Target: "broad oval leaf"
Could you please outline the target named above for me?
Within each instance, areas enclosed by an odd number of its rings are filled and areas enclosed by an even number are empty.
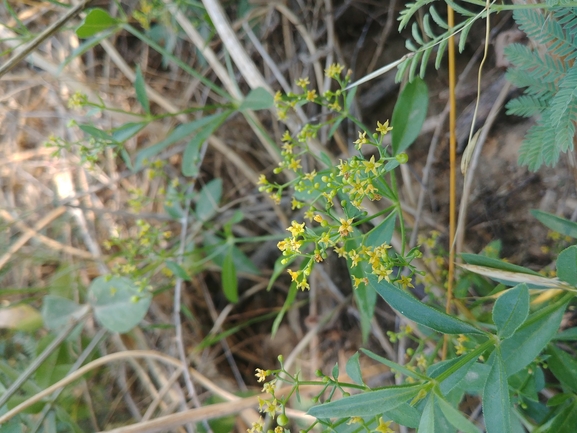
[[[530,300],[528,288],[524,283],[508,290],[496,300],[493,310],[493,320],[497,328],[499,337],[503,339],[509,338],[523,323],[527,318],[529,311],[529,306]]]
[[[472,333],[483,334],[483,332],[470,324],[448,315],[425,304],[420,301],[407,292],[385,281],[378,282],[377,276],[369,273],[368,278],[370,283],[381,297],[393,308],[409,319],[417,323],[428,327],[442,333],[449,334],[467,334]]]
[[[104,327],[113,332],[126,333],[139,324],[146,314],[148,310],[151,300],[150,294],[146,291],[139,290],[133,281],[125,277],[113,277],[109,278],[102,276],[92,281],[89,287],[89,301],[93,308],[95,316]]]
[[[401,93],[394,108],[392,119],[392,144],[393,154],[396,155],[404,151],[415,141],[419,134],[426,117],[429,99],[427,86],[423,80],[417,77],[411,82],[407,84]]]
[[[207,183],[202,189],[197,199],[195,213],[200,222],[208,222],[217,212],[222,195],[222,179],[216,178]]]
[[[503,433],[511,431],[509,389],[505,367],[501,354],[500,348],[497,346],[492,356],[493,362],[483,391],[482,406],[487,433]]]
[[[44,297],[41,311],[45,327],[52,331],[58,331],[67,325],[72,318],[76,318],[83,314],[83,313],[87,307],[78,304],[70,299],[55,295],[48,295]]]
[[[104,9],[97,8],[90,10],[81,24],[77,29],[76,33],[79,38],[88,38],[96,34],[113,26],[118,23],[118,20],[112,17]]]
[[[577,286],[577,246],[574,245],[567,248],[560,253],[556,261],[557,274],[560,279],[568,283],[573,286]]]
[[[422,387],[421,385],[413,385],[409,386],[398,386],[374,391],[366,392],[348,397],[335,401],[312,407],[308,412],[308,414],[317,418],[325,419],[330,418],[342,418],[354,416],[374,416],[393,409],[408,401],[416,396]]]

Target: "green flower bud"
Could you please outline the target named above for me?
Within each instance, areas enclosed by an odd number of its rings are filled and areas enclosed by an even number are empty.
[[[396,154],[396,159],[400,164],[404,164],[408,162],[408,155],[404,152],[397,155]]]

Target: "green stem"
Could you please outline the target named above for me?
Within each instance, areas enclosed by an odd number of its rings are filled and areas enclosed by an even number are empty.
[[[479,346],[472,351],[460,357],[458,362],[457,362],[447,370],[445,371],[436,378],[434,379],[438,382],[442,382],[454,373],[473,359],[478,358],[484,351],[488,349],[495,344],[494,339],[490,338],[484,343]]]

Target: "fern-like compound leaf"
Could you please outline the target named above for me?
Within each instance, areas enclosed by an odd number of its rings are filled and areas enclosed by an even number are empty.
[[[530,117],[534,115],[541,114],[549,105],[550,98],[541,98],[531,95],[523,95],[508,102],[506,106],[508,116],[509,115],[515,115],[523,117]]]

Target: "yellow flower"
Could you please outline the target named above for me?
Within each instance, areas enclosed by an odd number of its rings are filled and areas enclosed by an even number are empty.
[[[358,289],[360,284],[366,285],[368,283],[368,279],[366,277],[362,278],[357,278],[356,276],[352,276],[353,280],[353,285],[354,289]]]
[[[290,269],[287,270],[287,271],[291,277],[291,281],[296,281],[300,273],[300,271],[294,271]]]
[[[313,90],[315,89],[307,91],[306,98],[308,101],[313,102],[317,96],[316,91],[317,90]]]
[[[347,219],[341,218],[340,221],[341,224],[338,230],[339,230],[339,234],[343,237],[345,237],[349,234],[353,232],[353,228],[352,225],[353,219]]]
[[[294,197],[293,196],[291,203],[291,208],[292,210],[299,209],[305,204],[301,202],[300,202]]]
[[[401,276],[401,279],[400,277],[399,282],[404,289],[410,288],[414,288],[414,284],[413,286],[412,281],[408,276]]]
[[[285,251],[287,248],[287,241],[286,239],[282,241],[279,241],[277,244],[277,248],[281,251]]]
[[[280,426],[277,426],[276,428],[275,426],[274,433],[282,433],[284,432],[284,428]]]
[[[292,236],[295,238],[304,232],[305,223],[304,222],[300,224],[295,221],[292,221],[291,226],[285,230],[291,232]]]
[[[393,129],[393,128],[389,126],[389,120],[388,120],[382,124],[381,123],[377,121],[377,126],[376,131],[382,133],[380,134],[385,135]]]
[[[346,251],[343,245],[339,247],[335,247],[334,250],[338,255],[338,257],[346,257],[347,255]]]
[[[363,161],[363,165],[365,166],[365,173],[367,173],[371,172],[376,176],[378,175],[377,170],[377,169],[383,164],[379,162],[375,162],[375,160],[374,155],[372,155],[369,161]]]
[[[306,289],[310,290],[310,287],[307,281],[303,278],[300,282],[297,283],[297,288],[298,288],[304,291]]]
[[[282,97],[282,92],[281,94],[280,90],[276,92],[274,96],[274,102],[276,103],[280,101],[281,101]]]
[[[305,213],[304,215],[308,220],[312,222],[314,217],[314,212],[313,208],[309,208]]]
[[[384,433],[394,433],[394,429],[393,431],[390,427],[392,421],[389,421],[385,422],[381,416],[379,419],[379,423],[378,427],[374,430],[375,432]]]
[[[288,142],[292,140],[292,138],[288,130],[285,130],[285,131],[282,137],[281,136],[281,141],[284,142]]]
[[[288,165],[288,168],[296,172],[297,171],[301,168],[301,160],[299,159],[292,159]]]
[[[296,84],[297,86],[302,88],[305,89],[310,82],[308,77],[303,77],[305,78],[300,78],[296,80]]]
[[[332,63],[329,67],[329,68],[325,69],[325,76],[336,79],[341,73],[345,67],[341,65]]]
[[[354,250],[353,250],[349,252],[349,259],[350,257],[352,267],[356,267],[357,266],[359,261],[361,258],[359,254]]]
[[[247,430],[247,432],[252,433],[259,433],[263,431],[264,427],[264,421],[261,416],[258,421],[252,423],[252,428]]]
[[[313,171],[304,175],[304,179],[309,181],[313,182],[315,177],[317,173],[316,170],[313,170]]]
[[[359,137],[356,141],[352,142],[356,145],[355,147],[360,150],[361,146],[364,144],[365,144],[369,143],[369,139],[366,136],[367,133],[364,130],[363,132],[359,131],[358,133]]]
[[[347,425],[349,425],[357,423],[362,423],[363,421],[361,417],[357,416],[354,416],[350,418],[350,419],[347,423]]]
[[[258,180],[257,184],[260,185],[267,185],[268,183],[268,181],[265,175],[264,174],[260,174]]]
[[[268,371],[263,370],[258,368],[256,368],[256,372],[255,376],[257,377],[257,381],[260,383],[265,381],[268,374]]]

